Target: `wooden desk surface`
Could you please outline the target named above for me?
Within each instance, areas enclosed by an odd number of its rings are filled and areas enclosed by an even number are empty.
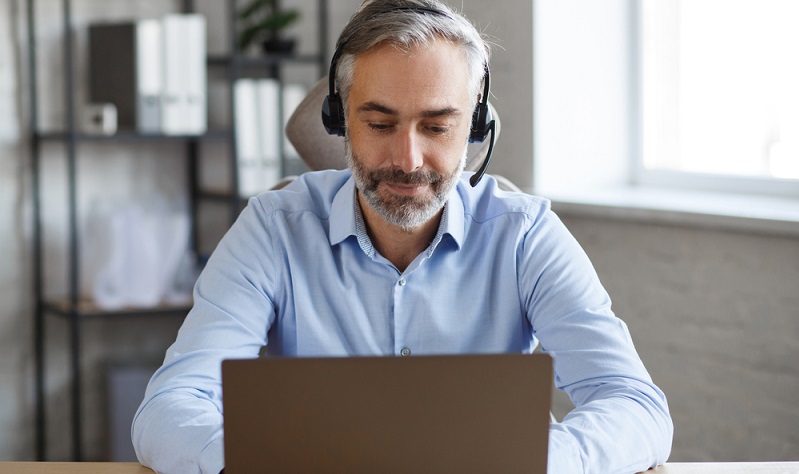
[[[153,471],[137,463],[84,463],[54,462],[43,463],[27,462],[0,462],[0,474],[135,474],[153,474]],[[799,462],[766,462],[764,463],[669,463],[654,470],[649,470],[646,474],[799,474]]]
[[[84,463],[62,462],[0,462],[0,474],[76,474],[80,473],[93,474],[153,474],[154,471],[135,462],[127,463],[96,463],[88,462]]]
[[[668,463],[653,470],[646,471],[646,474],[709,474],[713,473],[724,474],[799,474],[799,462],[760,462],[756,463]]]

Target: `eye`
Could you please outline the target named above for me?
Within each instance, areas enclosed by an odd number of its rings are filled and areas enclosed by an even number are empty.
[[[428,129],[432,134],[439,135],[449,132],[449,127],[441,126],[432,126],[428,127]]]
[[[424,128],[424,132],[430,136],[438,137],[436,136],[444,136],[450,133],[451,127],[447,124],[442,124],[427,124]]]
[[[369,128],[377,132],[386,132],[392,129],[393,125],[392,124],[380,123],[371,122],[367,124]]]

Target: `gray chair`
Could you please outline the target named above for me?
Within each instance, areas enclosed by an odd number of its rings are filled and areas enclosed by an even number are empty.
[[[285,132],[287,137],[309,169],[313,171],[327,169],[343,169],[347,167],[343,137],[328,135],[321,121],[321,105],[328,92],[328,83],[327,78],[323,78],[311,90],[295,110],[287,123]],[[469,171],[476,171],[482,163],[488,148],[488,141],[469,144],[465,169]],[[511,191],[521,192],[518,187],[508,180],[500,176],[492,175],[498,180],[500,188]],[[497,112],[489,102],[496,125],[495,134],[495,143],[500,136],[501,123]],[[288,176],[275,185],[273,189],[283,188],[297,177]]]

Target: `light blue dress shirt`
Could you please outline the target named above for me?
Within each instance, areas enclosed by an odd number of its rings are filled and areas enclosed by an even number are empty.
[[[366,232],[349,171],[309,172],[286,188],[254,197],[214,251],[194,290],[194,304],[158,372],[153,376],[131,431],[139,461],[159,471],[218,473],[223,466],[223,447],[220,364],[223,359],[257,357],[265,344],[269,353],[287,356],[404,355],[470,353],[531,353],[538,344],[554,358],[556,387],[566,391],[577,408],[550,429],[549,470],[554,473],[589,472],[596,473],[637,472],[665,461],[671,448],[672,426],[665,396],[652,382],[636,352],[625,324],[611,312],[611,303],[586,255],[543,198],[501,191],[489,176],[473,189],[463,177],[449,198],[436,236],[427,248],[402,273],[374,249]]]

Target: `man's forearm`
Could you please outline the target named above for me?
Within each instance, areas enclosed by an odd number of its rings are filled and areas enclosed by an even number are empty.
[[[661,392],[652,386],[639,381],[624,380],[617,382],[603,382],[592,387],[582,387],[580,391],[589,392],[593,400],[574,410],[565,417],[562,423],[553,424],[550,430],[549,472],[566,473],[633,473],[643,471],[666,461],[671,449],[673,427],[666,401]]]
[[[224,466],[222,416],[211,402],[190,394],[176,394],[161,394],[148,401],[137,414],[132,429],[132,441],[140,462],[160,473],[218,473]]]

